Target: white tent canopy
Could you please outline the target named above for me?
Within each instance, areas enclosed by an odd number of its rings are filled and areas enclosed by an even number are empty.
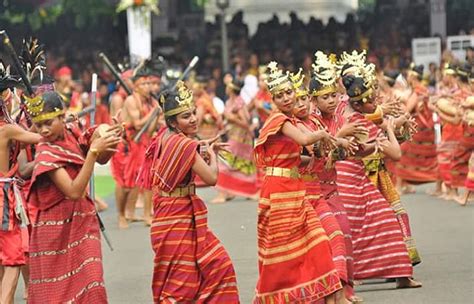
[[[295,12],[300,20],[307,23],[312,16],[326,23],[331,16],[341,22],[345,21],[347,14],[356,10],[358,6],[358,0],[294,0],[290,1],[286,0],[230,0],[230,6],[227,11],[228,21],[239,10],[243,10],[244,22],[248,25],[249,33],[252,36],[256,31],[259,23],[267,21],[271,19],[273,15],[277,15],[281,22],[290,22],[289,12]],[[215,17],[220,11],[216,5],[216,0],[211,0],[207,2],[205,9],[205,15],[206,21],[214,21]]]

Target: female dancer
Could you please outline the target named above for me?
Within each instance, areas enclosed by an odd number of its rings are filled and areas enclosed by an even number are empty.
[[[239,95],[243,85],[241,81],[235,79],[227,84],[226,93],[229,97],[225,106],[224,116],[226,120],[226,134],[228,139],[229,149],[230,153],[221,154],[226,161],[219,163],[219,177],[216,187],[219,191],[218,196],[210,202],[214,203],[223,203],[228,199],[236,195],[242,196],[250,198],[256,195],[258,191],[256,184],[256,169],[253,160],[252,154],[253,148],[254,130],[257,126],[250,123],[250,114],[243,99]]]
[[[147,160],[141,170],[140,179],[153,189],[154,214],[151,231],[151,240],[155,256],[155,263],[152,286],[155,303],[239,303],[235,272],[231,261],[223,246],[207,226],[207,210],[205,204],[195,193],[194,177],[197,173],[206,184],[215,185],[217,181],[218,171],[216,154],[224,145],[213,143],[209,148],[209,141],[205,141],[208,163],[198,152],[198,142],[192,139],[197,135],[198,123],[192,92],[185,87],[184,83],[178,82],[177,90],[162,92],[161,101],[167,126],[159,132],[146,152]]]
[[[353,240],[354,258],[354,276],[356,280],[372,278],[397,278],[397,288],[421,287],[421,284],[411,279],[413,270],[406,246],[404,242],[400,226],[390,205],[367,176],[367,170],[362,158],[377,153],[380,147],[384,147],[384,153],[392,157],[400,156],[400,151],[393,141],[380,136],[380,129],[374,124],[365,118],[364,114],[373,113],[376,109],[376,104],[370,76],[360,77],[352,75],[347,75],[342,80],[350,98],[349,100],[350,106],[346,108],[346,121],[351,122],[362,123],[369,133],[365,140],[359,139],[359,149],[355,156],[343,161],[338,162],[337,168],[338,172],[337,178],[340,197],[347,211],[350,222]]]
[[[350,234],[350,230],[347,217],[343,223],[346,229],[343,231],[335,215],[322,194],[321,187],[321,182],[318,176],[332,160],[324,155],[326,151],[323,151],[322,147],[315,147],[311,146],[304,149],[303,154],[310,155],[312,159],[306,166],[300,168],[300,173],[305,182],[306,190],[306,198],[314,208],[329,239],[332,251],[332,257],[344,290],[339,290],[336,294],[336,299],[341,299],[345,298],[344,291],[350,299],[353,295],[352,280],[352,258],[347,253],[345,238],[345,234]],[[296,94],[296,105],[294,109],[294,115],[298,119],[297,126],[303,132],[325,130],[325,128],[319,121],[315,114],[311,112],[310,101],[310,96],[308,90],[304,87],[303,82],[304,75],[301,75],[301,69],[299,73],[290,77],[294,85]],[[352,250],[349,237],[349,249]],[[333,155],[341,150],[336,150]],[[335,177],[333,181],[335,184]]]
[[[302,132],[294,125],[293,110],[295,103],[295,92],[288,76],[278,69],[276,61],[268,65],[270,71],[267,83],[278,111],[271,114],[262,129],[255,148],[255,157],[258,166],[264,168],[265,175],[260,196],[258,213],[259,278],[257,283],[255,303],[313,303],[325,297],[326,303],[335,303],[335,292],[342,288],[337,272],[334,265],[328,239],[311,204],[305,200],[305,185],[299,175],[298,168],[301,162],[301,146],[308,146],[320,141],[334,143],[334,139],[324,130],[313,132]]]
[[[104,286],[99,225],[93,200],[87,195],[87,187],[96,161],[101,154],[112,149],[120,142],[119,126],[113,127],[107,135],[98,137],[91,142],[92,128],[84,137],[76,124],[65,124],[63,119],[65,113],[62,100],[57,92],[48,92],[28,101],[28,109],[32,116],[35,126],[43,140],[37,147],[34,168],[29,195],[29,203],[38,209],[35,221],[32,224],[32,232],[30,240],[30,279],[28,298],[28,303],[63,303],[67,302],[82,303],[108,303]]]

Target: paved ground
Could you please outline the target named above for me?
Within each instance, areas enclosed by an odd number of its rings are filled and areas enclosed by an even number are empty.
[[[443,304],[471,303],[474,296],[474,204],[463,207],[422,194],[427,187],[420,187],[417,194],[403,196],[403,202],[410,215],[411,225],[423,262],[415,268],[415,277],[423,282],[423,288],[414,290],[394,290],[394,283],[368,284],[357,287],[358,294],[365,299],[365,303],[410,304],[438,303]],[[139,223],[132,224],[129,230],[121,231],[116,227],[115,210],[112,202],[111,209],[102,214],[113,242],[115,249],[112,253],[107,247],[103,246],[106,284],[110,303],[151,303],[151,287],[152,261],[153,257],[150,245],[148,229]],[[217,234],[232,257],[236,271],[242,303],[251,303],[257,276],[256,221],[256,203],[251,201],[236,200],[226,204],[209,206],[209,221],[211,229]],[[212,189],[199,191],[207,202],[215,193]],[[17,302],[21,302],[20,293],[23,287],[21,285],[17,294]]]

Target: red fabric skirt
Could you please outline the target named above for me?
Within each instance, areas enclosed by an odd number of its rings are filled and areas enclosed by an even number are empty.
[[[333,262],[340,278],[344,283],[349,284],[347,262],[347,252],[344,238],[344,234],[335,216],[325,199],[321,197],[321,189],[319,180],[317,179],[310,181],[306,181],[306,199],[314,208],[323,228],[328,236],[332,252]]]
[[[453,154],[453,159],[450,168],[450,172],[452,179],[452,187],[464,187],[467,177],[469,170],[469,161],[472,152],[470,148],[462,144],[458,143],[455,148]]]
[[[120,144],[116,147],[118,151],[113,154],[111,161],[111,173],[117,185],[121,187],[125,187],[126,182],[125,181],[125,168],[127,163],[128,149],[123,143],[118,143]]]
[[[439,175],[441,179],[445,184],[449,186],[452,184],[452,180],[451,167],[454,160],[454,152],[458,143],[455,141],[445,141],[440,144],[437,149],[438,155],[437,159],[438,163]]]
[[[256,297],[253,303],[313,303],[342,288],[332,257],[329,241],[313,207],[305,199],[305,188],[303,180],[280,177],[266,176],[263,182],[259,203],[258,218],[259,277],[256,289]]]
[[[37,218],[33,225],[30,246],[29,260],[30,264],[30,282],[28,292],[28,303],[32,304],[39,303],[63,303],[68,302],[89,304],[90,303],[107,303],[107,299],[103,276],[101,246],[99,226],[94,205],[90,200],[84,198],[79,200],[65,200],[44,211],[38,211]]]
[[[341,201],[337,191],[337,183],[336,185],[337,173],[334,167],[328,170],[324,169],[318,172],[322,196],[335,217],[344,236],[345,248],[345,261],[347,274],[348,284],[345,288],[347,298],[354,296],[353,285],[354,275],[353,254],[352,239],[349,221],[346,211]]]
[[[153,199],[154,205],[154,216],[151,231],[151,243],[155,253],[152,289],[155,303],[239,303],[235,272],[230,257],[220,242],[208,228],[207,223],[207,210],[203,201],[195,195],[184,197],[160,197],[155,191]]]
[[[413,136],[413,140],[406,142],[401,145],[402,157],[399,162],[396,163],[396,175],[402,179],[408,181],[418,183],[435,182],[439,177],[437,163],[437,155],[436,146],[434,143],[434,133],[433,129],[427,128],[420,128],[417,133]]]
[[[400,226],[390,205],[366,175],[365,168],[361,161],[342,161],[337,163],[337,179],[340,198],[346,209],[350,223],[353,241],[354,273],[355,279],[383,278],[411,277],[413,270]]]

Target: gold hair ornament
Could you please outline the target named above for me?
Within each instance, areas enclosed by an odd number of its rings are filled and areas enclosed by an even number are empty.
[[[331,93],[337,91],[337,87],[336,82],[337,79],[336,66],[327,55],[320,51],[315,52],[315,63],[312,64],[314,78],[323,86],[318,90],[314,90],[310,93],[314,96],[320,96]]]
[[[178,81],[177,86],[176,84],[177,93],[178,93],[176,97],[175,96],[175,100],[178,104],[178,107],[175,108],[167,111],[163,114],[167,117],[173,116],[181,113],[191,109],[194,105],[193,99],[193,95],[192,91],[187,88],[183,81]],[[164,97],[162,97],[163,102],[164,104]]]
[[[277,62],[273,61],[267,65],[269,72],[268,70],[267,78],[265,81],[271,94],[275,95],[277,93],[287,88],[292,88],[292,84],[288,76],[288,72],[284,74],[283,71],[278,68],[278,66]]]
[[[305,76],[303,72],[302,68],[300,68],[297,73],[290,73],[289,76],[291,82],[295,91],[296,98],[304,96],[309,94],[308,90],[307,89],[304,85],[304,80]]]
[[[54,110],[50,112],[44,113],[43,114],[44,105],[44,101],[41,96],[37,96],[32,98],[25,96],[25,100],[27,108],[28,113],[30,114],[34,123],[40,122],[45,120],[49,120],[64,114],[66,112],[62,109],[58,108],[54,108]]]

